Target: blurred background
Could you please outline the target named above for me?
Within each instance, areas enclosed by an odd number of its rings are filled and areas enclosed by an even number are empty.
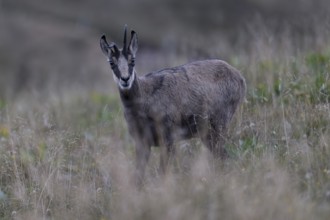
[[[330,3],[326,0],[204,0],[179,1],[175,0],[119,0],[96,0],[92,1],[82,0],[31,0],[27,1],[11,0],[0,0],[0,99],[9,99],[24,94],[46,94],[50,92],[62,91],[66,88],[74,89],[82,88],[90,90],[101,90],[113,86],[110,70],[99,48],[99,38],[102,33],[107,34],[109,41],[114,41],[121,46],[123,30],[125,24],[137,31],[139,38],[138,72],[146,72],[169,65],[177,65],[194,59],[219,58],[229,61],[240,55],[247,57],[251,51],[255,49],[257,40],[266,37],[271,43],[283,40],[283,36],[290,36],[292,47],[296,50],[301,50],[309,46],[317,47],[317,36],[329,26]]]

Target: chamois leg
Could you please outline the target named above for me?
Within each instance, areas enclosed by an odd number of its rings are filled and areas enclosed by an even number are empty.
[[[164,175],[168,170],[168,168],[169,162],[173,161],[174,156],[175,154],[174,143],[172,133],[172,122],[168,116],[166,116],[162,119],[161,124],[164,126],[157,129],[159,129],[158,131],[160,135],[161,154],[160,155],[160,165],[159,172]]]
[[[162,147],[160,157],[160,166],[159,170],[162,175],[166,174],[168,170],[169,162],[170,164],[172,160],[173,161],[175,153],[175,149],[173,143],[169,143],[165,144],[165,148],[163,145]]]
[[[142,143],[140,143],[136,145],[136,170],[135,179],[136,183],[139,187],[142,185],[145,172],[145,169],[149,159],[150,155],[151,147]]]
[[[210,128],[208,132],[204,138],[202,138],[202,140],[204,144],[211,152],[215,158],[217,158],[226,159],[228,156],[228,154],[224,146],[225,142],[225,139],[226,129],[224,129],[219,126],[218,128],[212,126],[212,128]]]

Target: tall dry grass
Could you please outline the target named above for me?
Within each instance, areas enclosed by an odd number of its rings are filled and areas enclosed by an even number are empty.
[[[242,71],[247,80],[248,88],[247,99],[237,113],[230,129],[226,146],[231,156],[225,161],[215,161],[198,140],[177,143],[178,154],[169,174],[162,178],[158,173],[159,148],[153,148],[142,190],[135,190],[132,179],[134,168],[134,145],[128,134],[124,120],[119,99],[106,62],[97,70],[108,74],[109,87],[96,91],[88,88],[57,90],[50,89],[45,94],[22,94],[14,100],[0,100],[0,218],[7,219],[228,219],[327,219],[330,214],[330,104],[330,50],[326,30],[317,38],[307,39],[298,50],[290,33],[284,33],[281,39],[275,39],[265,30],[253,38],[250,49],[234,53],[222,43],[216,44],[216,36],[210,36],[212,46],[203,49],[211,57],[223,57]],[[173,54],[168,58],[145,52],[138,61],[138,69],[145,70],[156,63],[160,67],[190,60],[189,54]],[[91,56],[89,62],[99,63],[103,56]],[[75,65],[82,65],[77,59]]]

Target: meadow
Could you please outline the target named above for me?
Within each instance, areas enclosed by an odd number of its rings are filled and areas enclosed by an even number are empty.
[[[327,219],[330,213],[330,79],[330,49],[325,43],[321,50],[306,51],[295,54],[285,45],[272,45],[267,39],[255,41],[256,49],[249,57],[245,55],[231,57],[228,61],[239,68],[247,79],[248,88],[246,100],[236,114],[229,133],[226,148],[231,154],[227,160],[220,162],[210,161],[210,155],[198,140],[177,143],[178,153],[176,163],[172,164],[171,172],[163,179],[158,173],[159,148],[153,148],[152,154],[143,188],[139,192],[133,185],[132,174],[134,170],[134,145],[128,134],[118,94],[109,73],[109,88],[104,91],[74,90],[67,89],[62,92],[50,93],[46,97],[26,94],[12,100],[1,100],[0,105],[0,158],[0,218],[6,219],[206,219]],[[171,59],[164,57],[164,65],[171,63]],[[110,71],[104,60],[104,71]],[[188,59],[180,56],[179,60]],[[140,65],[146,65],[140,60]]]
[[[185,39],[175,42],[171,37],[158,49],[144,46],[142,39],[136,61],[137,71],[141,73],[185,63],[196,59],[217,58],[223,59],[240,70],[247,81],[247,98],[236,113],[229,129],[226,145],[230,157],[225,160],[217,162],[198,140],[184,141],[176,144],[177,154],[168,174],[163,178],[158,172],[160,148],[153,148],[142,189],[137,190],[133,183],[135,150],[133,141],[128,133],[119,96],[108,65],[99,48],[98,42],[100,34],[85,28],[54,23],[51,29],[46,18],[35,24],[36,19],[15,14],[13,30],[22,30],[21,21],[25,20],[24,27],[39,37],[19,45],[29,49],[42,46],[44,51],[17,54],[1,44],[0,61],[2,74],[0,80],[0,219],[145,219],[242,219],[246,220],[265,219],[328,219],[330,214],[330,30],[328,26],[315,26],[312,34],[300,37],[285,29],[276,35],[264,25],[249,26],[249,37],[240,32],[236,46],[232,46],[224,36],[219,37],[219,33],[203,34]],[[19,78],[28,75],[27,86],[20,90],[18,79],[8,77],[15,73]],[[2,34],[1,40],[11,38]],[[0,28],[6,26],[5,22],[0,23]]]

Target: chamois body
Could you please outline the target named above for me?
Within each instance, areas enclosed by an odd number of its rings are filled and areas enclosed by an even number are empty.
[[[169,158],[174,154],[173,146],[176,141],[198,137],[210,150],[216,157],[226,157],[224,146],[224,136],[229,123],[239,104],[244,99],[246,87],[244,79],[238,70],[221,60],[208,60],[192,62],[178,67],[168,68],[141,76],[137,76],[134,69],[134,60],[137,49],[137,40],[135,32],[132,32],[131,41],[126,52],[126,28],[125,30],[124,47],[122,51],[108,45],[104,37],[101,38],[101,48],[108,58],[114,73],[115,80],[118,84],[121,99],[129,131],[135,141],[136,149],[137,176],[140,181],[144,174],[145,167],[150,155],[151,146],[163,146],[160,164],[161,171],[165,172]],[[118,73],[121,61],[126,59],[128,67],[124,68],[125,73]]]
[[[136,141],[143,141],[145,145],[151,146],[168,145],[176,141],[195,137],[204,138],[206,139],[210,129],[218,129],[219,132],[225,130],[238,105],[244,96],[245,88],[245,82],[238,71],[223,61],[219,60],[208,60],[194,62],[181,66],[162,70],[137,77],[130,92],[122,92],[121,97],[124,107],[125,116],[130,133]]]

